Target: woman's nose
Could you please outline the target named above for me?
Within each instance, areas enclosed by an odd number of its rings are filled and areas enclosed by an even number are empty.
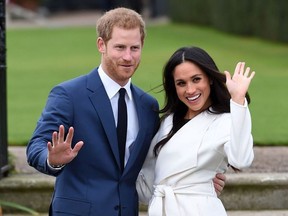
[[[195,87],[193,84],[187,84],[186,91],[186,93],[190,93],[188,94],[194,93],[196,88]]]

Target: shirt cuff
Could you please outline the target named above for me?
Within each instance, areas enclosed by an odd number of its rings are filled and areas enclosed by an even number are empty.
[[[52,170],[57,171],[62,169],[65,165],[65,164],[60,165],[56,165],[55,167],[55,165],[51,165],[48,160],[48,157],[47,160],[46,159],[48,167]]]

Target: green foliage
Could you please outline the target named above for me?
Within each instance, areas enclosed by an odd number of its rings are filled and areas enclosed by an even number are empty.
[[[152,94],[163,104],[163,93],[157,93],[161,88],[152,89],[161,84],[161,74],[163,66],[174,51],[181,46],[194,45],[204,48],[214,59],[220,70],[233,72],[237,61],[244,61],[256,71],[256,75],[249,90],[252,100],[250,107],[253,121],[253,134],[255,143],[263,145],[271,145],[288,144],[288,104],[287,95],[288,89],[287,85],[288,77],[288,46],[269,42],[253,38],[231,36],[209,28],[175,24],[170,24],[161,26],[148,26],[148,33],[145,43],[140,67],[133,78],[133,82]],[[99,55],[95,44],[96,38],[95,28],[80,28],[42,29],[28,29],[8,30],[7,34],[8,60],[8,136],[10,144],[26,144],[31,136],[51,88],[58,83],[80,75],[85,74],[98,65],[100,61]]]
[[[252,11],[251,10],[251,2],[253,1],[233,0],[222,0],[218,1],[211,1],[210,7],[212,8],[211,11],[212,14],[211,25],[216,28],[222,30],[226,32],[229,32],[237,34],[247,35],[251,34],[250,24],[251,20],[250,19]]]
[[[174,22],[181,22],[193,24],[209,25],[215,28],[226,32],[244,35],[250,35],[275,41],[288,42],[288,30],[287,26],[288,20],[288,0],[216,0],[183,0],[180,5],[179,2],[174,0],[169,0],[170,14],[169,14]]]
[[[169,15],[171,19],[177,22],[191,23],[204,24],[211,24],[212,14],[211,7],[207,7],[215,0],[201,0],[197,1],[193,0],[184,0],[181,4],[177,1],[173,0],[169,0],[170,9],[169,11]]]
[[[40,213],[37,212],[32,209],[29,208],[19,204],[13,202],[9,202],[0,200],[0,209],[1,211],[1,206],[4,207],[6,207],[20,210],[24,212],[29,213],[29,215],[38,216],[40,216]]]
[[[266,0],[264,5],[262,0],[252,0],[251,3],[251,8],[253,8],[251,15],[251,23],[250,27],[254,35],[259,35],[260,37],[267,38],[273,40],[279,41],[288,42],[288,30],[287,26],[288,22],[288,1],[284,0]]]

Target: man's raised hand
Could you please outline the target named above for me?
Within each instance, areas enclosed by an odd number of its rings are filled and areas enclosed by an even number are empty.
[[[83,141],[80,141],[76,143],[73,149],[72,148],[71,143],[72,145],[72,140],[74,133],[74,128],[70,127],[67,135],[65,140],[65,130],[63,125],[59,125],[59,132],[55,131],[52,135],[52,143],[50,142],[47,143],[48,151],[48,161],[51,166],[55,166],[64,165],[72,161],[77,155],[79,151],[82,147],[84,143]]]

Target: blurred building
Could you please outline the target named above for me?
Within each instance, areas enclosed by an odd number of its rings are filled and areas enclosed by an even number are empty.
[[[136,11],[141,14],[145,12],[149,16],[154,18],[163,16],[167,15],[168,5],[167,1],[163,0],[6,0],[9,7],[10,12],[17,14],[25,18],[25,13],[31,17],[33,13],[40,13],[40,15],[52,15],[56,13],[66,12],[70,12],[84,10],[93,10],[106,11],[116,7],[120,7],[121,6],[130,8]]]

